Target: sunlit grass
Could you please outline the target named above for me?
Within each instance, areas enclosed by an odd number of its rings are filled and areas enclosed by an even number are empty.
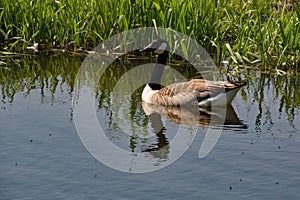
[[[261,69],[284,73],[299,71],[300,53],[300,2],[290,0],[209,0],[189,0],[185,1],[171,0],[162,1],[136,0],[92,0],[86,1],[64,0],[0,0],[0,52],[22,52],[37,42],[40,49],[67,49],[72,51],[87,50],[91,49],[107,38],[117,33],[134,28],[152,26],[168,27],[188,35],[197,40],[214,57],[217,62],[227,60],[233,65],[243,66],[248,65],[260,67]]]

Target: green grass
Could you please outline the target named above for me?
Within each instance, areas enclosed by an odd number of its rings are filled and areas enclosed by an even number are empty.
[[[51,49],[56,48],[77,51],[84,49],[91,49],[104,40],[116,33],[135,28],[152,26],[169,27],[190,36],[198,41],[218,61],[229,60],[232,65],[243,66],[247,65],[259,67],[261,70],[274,71],[278,73],[295,72],[299,71],[300,53],[300,3],[296,0],[188,0],[184,1],[176,0],[155,1],[145,0],[83,0],[79,1],[71,0],[14,0],[0,0],[0,52],[23,52],[36,41],[41,49]]]

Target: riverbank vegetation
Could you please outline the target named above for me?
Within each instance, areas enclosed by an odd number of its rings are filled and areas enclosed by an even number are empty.
[[[135,28],[142,27],[158,26],[173,29],[189,36],[196,40],[215,58],[216,62],[227,61],[236,66],[254,66],[267,71],[275,71],[279,73],[294,73],[300,70],[300,3],[296,0],[191,0],[184,1],[172,0],[161,1],[137,0],[90,0],[86,1],[64,0],[0,0],[0,51],[2,56],[12,53],[24,53],[29,49],[50,50],[57,49],[75,52],[81,52],[92,49],[105,39],[117,33]],[[5,60],[0,62],[5,65]]]

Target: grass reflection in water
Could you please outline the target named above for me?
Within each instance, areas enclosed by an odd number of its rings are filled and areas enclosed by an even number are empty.
[[[46,97],[51,99],[51,104],[55,105],[54,101],[57,93],[60,92],[69,94],[71,99],[75,78],[77,73],[84,58],[61,55],[49,55],[41,54],[36,56],[28,56],[13,58],[6,58],[6,65],[0,67],[1,108],[5,109],[8,104],[13,106],[15,94],[22,93],[25,97],[29,95],[32,90],[40,90],[41,100],[42,104]],[[279,113],[285,113],[288,117],[288,123],[293,126],[294,122],[295,116],[299,115],[300,99],[300,76],[275,76],[271,74],[258,73],[251,71],[245,71],[244,74],[249,80],[249,84],[243,89],[240,92],[244,101],[252,102],[257,105],[258,111],[255,125],[258,132],[262,123],[267,123],[272,124],[272,114],[270,108],[276,106]],[[114,121],[119,117],[115,115],[119,112],[111,109],[114,103],[112,97],[112,93],[116,84],[122,75],[123,75],[131,69],[146,62],[138,57],[133,57],[127,56],[116,61],[106,70],[100,80],[96,90],[97,105],[99,110],[105,110],[110,119],[108,122],[113,129],[114,125]],[[123,102],[127,101],[129,113],[128,118],[129,120],[139,126],[145,126],[148,122],[148,118],[143,112],[141,98],[142,87],[131,94],[124,94],[119,101]],[[197,76],[196,71],[188,65],[185,67],[178,67],[182,62],[171,61],[170,65],[184,75],[187,79]],[[265,106],[265,96],[268,92],[272,94],[269,106]],[[135,82],[134,77],[130,82]],[[169,77],[170,80],[175,77]],[[275,105],[278,100],[279,104]]]

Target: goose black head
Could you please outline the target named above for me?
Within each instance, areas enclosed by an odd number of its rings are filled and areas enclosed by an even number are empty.
[[[144,48],[139,51],[142,52],[154,52],[154,53],[159,55],[165,53],[165,52],[169,52],[170,49],[168,44],[165,40],[161,39],[157,39],[153,41],[148,45]]]

